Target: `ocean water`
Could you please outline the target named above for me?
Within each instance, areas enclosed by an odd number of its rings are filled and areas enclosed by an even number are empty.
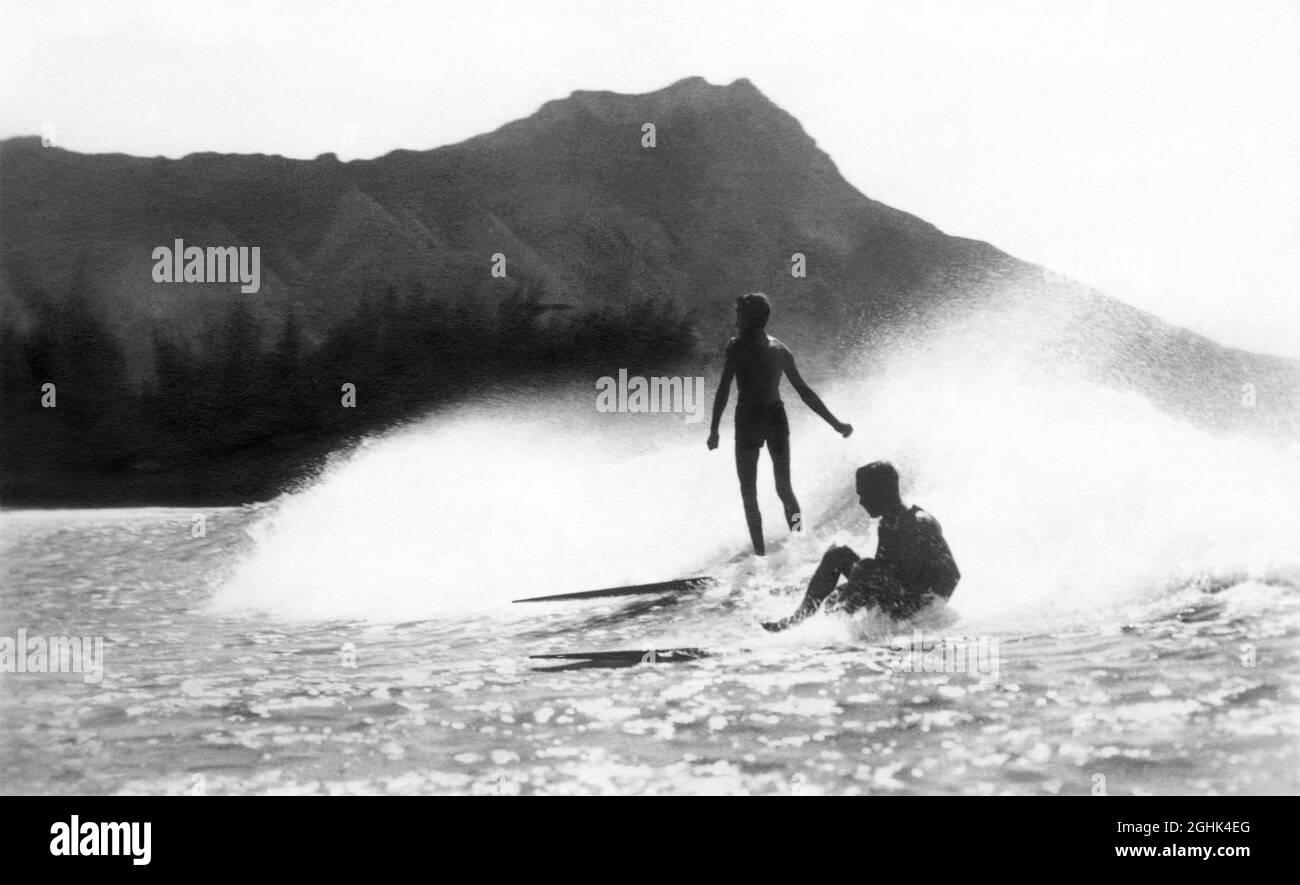
[[[199,510],[7,511],[0,515],[0,635],[102,637],[102,680],[75,673],[0,673],[0,792],[17,793],[875,794],[880,793],[1057,794],[1300,793],[1300,446],[1209,433],[1169,417],[1134,395],[1029,375],[987,358],[972,372],[949,352],[942,362],[923,354],[821,391],[831,407],[858,430],[844,441],[793,400],[795,480],[811,530],[788,541],[771,488],[761,498],[775,554],[749,558],[729,447],[706,451],[707,426],[678,415],[598,415],[591,394],[498,398],[430,417],[342,455],[318,477],[264,507]],[[893,458],[904,475],[904,495],[939,518],[964,575],[950,605],[907,623],[823,615],[776,637],[757,625],[794,607],[825,545],[844,542],[870,555],[875,531],[850,494],[854,466],[878,458]],[[679,596],[518,605],[513,598],[699,575],[716,579],[706,589]],[[533,654],[702,648],[709,656],[680,662],[661,656],[625,667],[571,666]]]

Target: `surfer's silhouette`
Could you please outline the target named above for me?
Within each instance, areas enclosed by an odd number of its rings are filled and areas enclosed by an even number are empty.
[[[765,545],[757,496],[757,466],[761,448],[766,443],[773,465],[775,483],[791,532],[802,530],[802,515],[791,484],[788,420],[779,393],[782,374],[786,375],[803,402],[846,438],[853,432],[852,425],[839,422],[799,374],[791,351],[781,342],[765,333],[771,308],[767,297],[761,293],[752,293],[736,298],[736,321],[738,336],[728,343],[723,374],[714,402],[711,429],[707,444],[710,450],[716,449],[719,441],[718,426],[728,400],[731,381],[735,377],[738,393],[735,417],[735,458],[746,519],[755,555],[765,555]]]
[[[897,470],[890,464],[881,460],[857,469],[855,480],[860,504],[874,518],[880,518],[876,558],[861,558],[848,547],[830,546],[809,584],[804,600],[793,614],[776,622],[764,622],[764,628],[774,632],[789,628],[815,612],[821,605],[851,613],[865,606],[876,606],[895,619],[908,618],[932,602],[949,599],[961,576],[937,520],[918,506],[905,507],[900,497]],[[837,588],[841,575],[849,580]]]

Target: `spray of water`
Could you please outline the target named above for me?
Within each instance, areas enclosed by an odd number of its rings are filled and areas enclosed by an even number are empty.
[[[795,486],[817,542],[856,536],[858,552],[869,554],[868,525],[852,494],[852,469],[872,459],[893,459],[904,477],[904,495],[939,518],[965,576],[952,603],[969,629],[998,629],[1013,621],[1064,624],[1201,579],[1298,581],[1300,573],[1300,445],[1221,436],[1176,420],[1135,394],[1105,389],[1059,373],[1046,377],[1024,348],[1010,347],[982,323],[962,323],[898,356],[871,355],[822,389],[823,397],[858,431],[845,442],[796,401],[791,402]],[[443,618],[503,607],[513,598],[716,572],[748,545],[727,434],[718,452],[706,451],[707,424],[686,424],[680,415],[598,414],[590,396],[540,396],[448,411],[360,448],[306,489],[277,502],[254,550],[211,603],[220,611],[255,610],[288,619],[414,620]],[[786,533],[764,460],[761,501],[770,539]]]

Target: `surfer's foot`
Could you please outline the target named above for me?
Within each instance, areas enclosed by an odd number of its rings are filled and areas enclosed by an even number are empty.
[[[803,618],[796,614],[774,621],[766,622],[762,622],[762,627],[769,632],[781,632],[791,627],[800,622]]]

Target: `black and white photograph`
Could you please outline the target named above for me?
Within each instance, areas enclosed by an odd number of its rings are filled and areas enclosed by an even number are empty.
[[[5,0],[0,16],[0,788],[6,797],[314,797],[357,796],[1039,797],[1025,813],[1045,814],[1076,797],[1256,797],[1300,794],[1300,5],[1290,0],[687,2]],[[49,854],[124,853],[148,864],[146,832],[110,833],[84,817],[50,823]],[[1111,857],[1153,842],[1146,822],[1117,820],[1097,839]],[[1250,825],[1232,812],[1227,852],[1250,855]],[[1183,854],[1211,853],[1188,814],[1177,832]]]

